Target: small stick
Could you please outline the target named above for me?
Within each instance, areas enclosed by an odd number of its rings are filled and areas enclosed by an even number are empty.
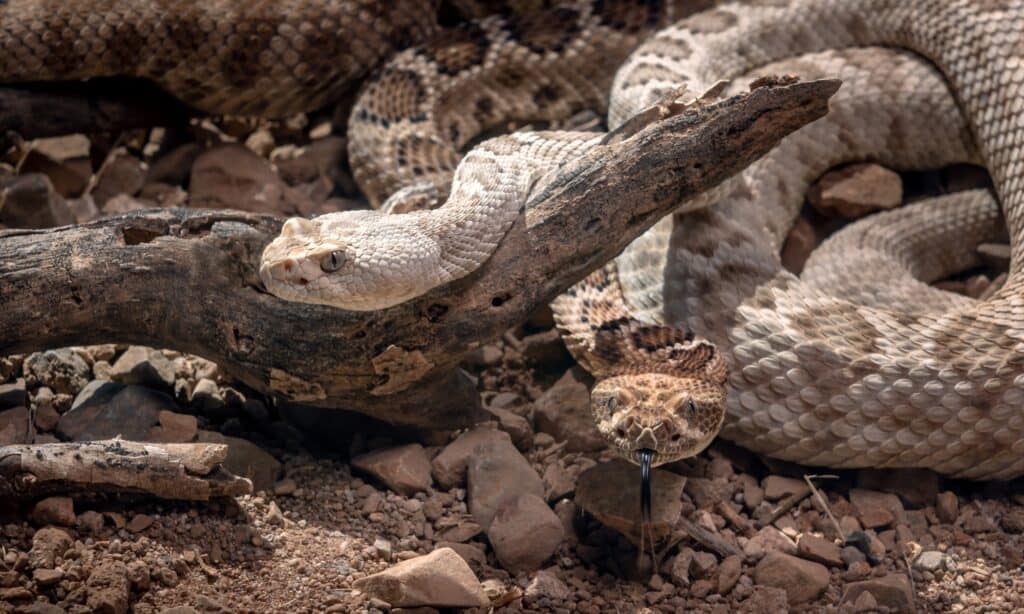
[[[827,475],[809,475],[805,474],[804,479],[810,488],[812,493],[831,521],[841,539],[845,540],[845,536],[839,524],[831,511],[827,501],[813,483],[812,479],[838,479],[838,476],[829,474]]]
[[[794,493],[782,501],[780,503],[778,508],[772,512],[766,524],[771,524],[773,523],[810,495],[810,491],[800,493]]]
[[[679,522],[684,530],[697,542],[707,548],[714,551],[723,557],[739,554],[738,550],[723,539],[684,517],[680,517]]]
[[[747,537],[751,537],[757,532],[744,517],[743,518],[727,501],[720,501],[716,503],[716,510],[731,524],[740,531]]]

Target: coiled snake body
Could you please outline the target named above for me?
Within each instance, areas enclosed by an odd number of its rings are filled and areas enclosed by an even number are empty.
[[[1024,2],[1020,0],[754,0],[718,6],[661,30],[641,45],[614,76],[608,126],[614,127],[683,83],[698,94],[721,78],[744,84],[751,69],[845,79],[832,114],[790,138],[747,173],[656,226],[609,266],[555,302],[556,316],[572,351],[599,376],[593,402],[600,430],[629,458],[641,448],[656,449],[660,462],[700,450],[715,433],[725,415],[722,435],[758,452],[799,462],[837,467],[923,467],[970,479],[1007,478],[1024,473],[1024,301],[1020,265],[1024,239],[1024,105]],[[0,81],[100,76],[129,63],[134,73],[153,77],[196,106],[217,112],[284,114],[321,105],[417,28],[425,38],[435,26],[418,2],[379,18],[369,2],[295,1],[234,8],[236,3],[100,1],[67,7],[37,0],[10,0],[0,7]],[[353,162],[372,199],[399,210],[404,202],[444,198],[456,151],[508,113],[503,92],[528,90],[529,107],[549,106],[553,115],[596,104],[591,75],[578,79],[599,28],[631,47],[653,28],[701,6],[658,7],[653,3],[581,2],[546,22],[559,27],[521,31],[497,21],[465,27],[448,42],[404,52],[364,92],[349,123]],[[280,297],[353,309],[382,309],[466,274],[484,262],[545,172],[596,143],[593,133],[534,133],[495,138],[472,150],[459,164],[444,207],[393,217],[377,212],[346,212],[290,222],[263,256],[262,276],[268,288]],[[981,191],[945,197],[858,222],[822,246],[799,279],[780,270],[777,252],[809,181],[828,166],[850,159],[875,159],[899,168],[935,167],[957,161],[983,162],[994,180],[996,199]],[[973,264],[970,246],[1002,235],[1005,224],[1013,248],[1009,279],[995,295],[981,302],[944,293],[922,283]],[[349,66],[359,51],[330,54],[319,38],[347,15],[368,33],[373,57]],[[240,11],[251,16],[244,34],[234,28]],[[359,165],[378,164],[391,170],[371,174]],[[558,76],[564,66],[577,67],[575,79]],[[506,63],[517,64],[515,79],[502,72]],[[901,48],[917,54],[870,48],[867,44]],[[688,327],[715,344],[681,332]],[[485,84],[474,91],[473,74]]]

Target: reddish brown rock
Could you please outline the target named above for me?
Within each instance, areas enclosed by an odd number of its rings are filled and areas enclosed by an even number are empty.
[[[536,570],[549,558],[553,555],[564,538],[564,531],[560,520],[542,498],[530,493],[524,493],[499,507],[487,531],[488,538],[502,567],[513,573],[517,573]]]
[[[829,582],[829,574],[827,568],[820,564],[779,552],[769,552],[758,564],[754,571],[755,582],[760,585],[783,589],[787,595],[788,602],[792,605],[813,601],[825,591]]]
[[[906,522],[903,505],[897,495],[856,488],[850,490],[850,502],[856,511],[860,523],[866,528],[877,528],[886,527],[896,522]]]
[[[29,565],[33,568],[54,569],[56,559],[63,556],[73,542],[71,535],[63,529],[52,527],[46,527],[36,531],[32,539],[32,547],[29,553]]]
[[[739,579],[742,572],[742,557],[738,555],[732,555],[724,559],[718,568],[717,590],[719,594],[724,595],[728,594],[736,584]]]
[[[607,526],[620,532],[635,545],[639,545],[641,529],[639,509],[640,503],[640,468],[626,461],[620,458],[594,466],[582,473],[578,478],[575,499],[575,503]],[[654,469],[651,476],[652,482],[652,532],[656,541],[667,536],[678,521],[682,510],[681,495],[687,480],[683,477],[663,469]]]
[[[840,547],[831,541],[812,534],[804,534],[800,538],[797,544],[798,553],[801,557],[824,564],[829,566],[838,567],[844,566]]]
[[[511,438],[507,433],[485,426],[480,426],[462,434],[442,450],[431,462],[431,473],[441,489],[447,490],[465,484],[468,461],[472,457],[477,446],[504,440],[511,443]]]
[[[29,443],[29,413],[27,408],[23,407],[14,408],[0,411],[0,445],[8,445]]]
[[[32,520],[38,525],[53,525],[69,527],[75,525],[76,520],[73,500],[69,497],[56,496],[54,497],[48,497],[37,502],[32,511]]]
[[[895,208],[902,204],[903,195],[901,178],[898,174],[882,166],[871,163],[857,163],[825,173],[811,188],[808,194],[808,200],[815,209],[825,215],[838,215],[848,219],[856,219],[875,211]]]
[[[893,573],[880,578],[873,578],[863,581],[850,583],[846,587],[841,601],[845,603],[857,601],[862,593],[870,592],[877,604],[888,608],[893,612],[914,612],[914,592],[910,580],[904,573]]]
[[[418,444],[410,444],[376,451],[354,457],[351,462],[352,466],[371,475],[396,492],[409,496],[428,489],[432,485],[430,460],[422,446]]]
[[[123,154],[114,157],[106,162],[100,172],[98,181],[92,195],[96,203],[101,209],[106,210],[105,205],[113,198],[120,195],[133,196],[138,193],[145,181],[147,171],[140,160],[130,155]]]
[[[65,200],[55,190],[47,175],[33,173],[20,175],[9,180],[0,181],[0,223],[8,227],[30,229],[50,228],[74,223],[74,218]]]
[[[185,443],[190,442],[196,437],[198,430],[198,423],[195,416],[173,412],[164,410],[158,414],[158,424],[150,429],[146,437],[146,441],[161,443]]]
[[[91,610],[100,614],[124,614],[128,612],[130,586],[125,565],[119,562],[104,562],[95,567],[86,582],[87,604]]]
[[[467,487],[470,511],[476,521],[487,530],[497,511],[502,505],[524,494],[532,494],[542,499],[544,495],[543,481],[530,464],[511,443],[507,437],[474,447],[474,455],[469,460],[467,476]]]
[[[935,507],[935,511],[939,521],[945,524],[953,524],[956,520],[959,514],[959,504],[957,495],[949,491],[945,491],[937,495]]]
[[[800,274],[812,251],[821,243],[813,226],[805,217],[801,216],[797,220],[793,227],[787,235],[781,253],[781,261],[784,268],[794,274]]]
[[[191,168],[190,193],[190,203],[193,207],[238,209],[255,212],[282,215],[304,214],[314,207],[309,198],[284,183],[274,172],[267,161],[243,145],[237,144],[225,144],[210,149],[197,156]]]
[[[547,433],[559,441],[565,441],[567,450],[571,452],[587,452],[603,450],[608,444],[597,430],[590,408],[590,395],[586,382],[588,376],[581,368],[575,367],[567,372],[535,402],[534,426],[537,431]]]
[[[427,555],[417,557],[399,563],[382,572],[356,580],[355,588],[388,603],[393,607],[418,607],[422,606],[459,608],[470,607],[483,607],[490,603],[478,580],[463,558],[449,548],[440,548]]]
[[[770,475],[764,479],[762,486],[764,490],[764,498],[770,501],[777,501],[789,496],[797,494],[807,494],[811,491],[805,480],[775,475]]]

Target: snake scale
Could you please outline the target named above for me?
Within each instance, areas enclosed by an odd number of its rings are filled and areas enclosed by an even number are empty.
[[[579,2],[531,22],[552,25],[535,31],[491,17],[399,54],[364,89],[349,123],[352,162],[372,201],[399,210],[403,201],[445,201],[440,208],[394,216],[365,210],[290,221],[264,255],[261,274],[268,289],[283,298],[353,309],[384,309],[470,272],[485,261],[544,174],[597,142],[594,133],[519,133],[489,140],[458,157],[478,133],[512,119],[546,119],[581,108],[605,108],[589,79],[614,78],[607,112],[611,129],[682,84],[699,93],[721,78],[742,86],[759,73],[786,72],[805,77],[840,76],[845,82],[829,116],[793,135],[749,171],[654,227],[619,258],[555,301],[556,316],[572,351],[599,377],[592,401],[600,431],[628,458],[644,447],[657,450],[659,463],[700,450],[723,424],[721,435],[757,452],[803,463],[836,467],[921,467],[972,479],[1010,478],[1024,473],[1024,312],[1019,265],[1024,237],[1024,190],[1021,146],[1024,139],[1024,0],[753,0],[724,4],[660,28],[708,3]],[[0,5],[0,81],[96,77],[121,70],[153,78],[194,106],[213,112],[281,115],[318,106],[335,97],[391,51],[436,31],[429,3],[413,3],[382,17],[371,2],[304,1],[253,3],[245,11],[226,1],[95,0],[66,5],[42,0],[10,0]],[[983,162],[994,180],[995,195],[976,191],[923,202],[850,225],[817,250],[800,279],[781,270],[777,251],[811,180],[829,166],[851,159],[874,159],[898,168],[928,168],[959,161]],[[971,246],[1007,233],[1012,246],[1011,272],[1004,286],[984,302],[950,295],[924,283],[974,264]],[[599,29],[621,37],[620,55],[640,43],[616,73],[587,54],[604,39],[590,35]],[[326,42],[339,31],[357,33],[344,43]],[[580,82],[581,66],[600,68],[592,75]],[[511,64],[516,78],[501,80]]]

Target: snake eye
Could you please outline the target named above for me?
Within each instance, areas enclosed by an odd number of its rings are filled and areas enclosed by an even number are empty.
[[[345,254],[343,250],[334,250],[322,259],[320,263],[321,269],[326,272],[333,272],[338,270],[343,264],[345,260]]]
[[[689,419],[694,418],[697,412],[697,407],[695,403],[692,399],[688,399],[685,406],[685,416]]]
[[[606,403],[608,410],[614,412],[618,405],[618,398],[615,396],[611,396],[607,399]]]

